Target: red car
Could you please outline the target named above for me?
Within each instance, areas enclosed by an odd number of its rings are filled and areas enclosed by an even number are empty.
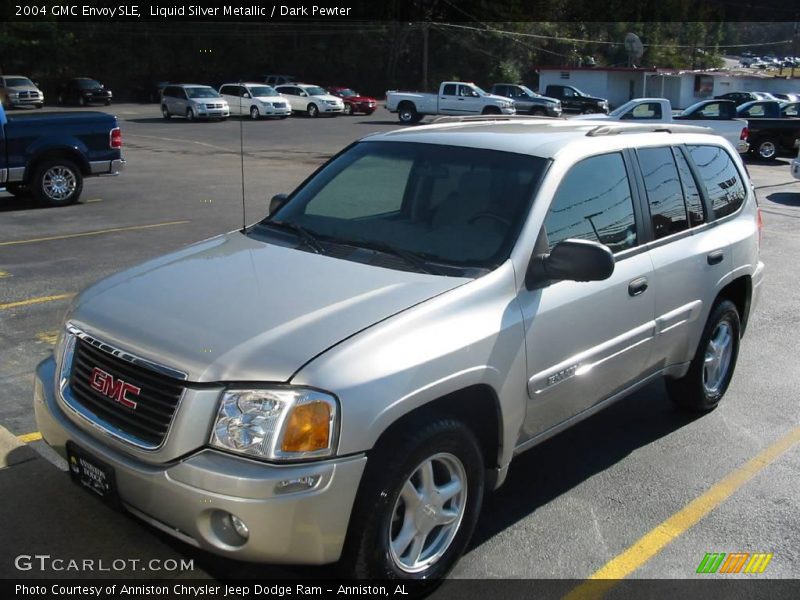
[[[362,96],[350,88],[342,87],[330,87],[327,91],[331,94],[342,98],[344,105],[344,114],[349,115],[357,113],[363,113],[370,116],[376,109],[377,105],[377,99],[370,97]]]

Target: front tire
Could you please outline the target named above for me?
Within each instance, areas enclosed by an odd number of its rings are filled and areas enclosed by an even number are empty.
[[[162,105],[161,109],[163,118],[167,120],[171,119],[171,115],[166,105]]]
[[[313,118],[315,118],[319,116],[319,109],[316,104],[312,103],[310,103],[307,107],[306,112],[307,116]]]
[[[353,115],[353,106],[350,104],[345,104],[344,107],[343,113],[347,116],[349,116]]]
[[[252,106],[249,111],[250,117],[253,120],[259,120],[261,117],[260,112],[257,106]]]
[[[72,161],[65,159],[51,159],[41,163],[36,169],[32,184],[34,197],[41,203],[53,206],[65,206],[76,203],[82,191],[83,179],[80,169]]]
[[[734,372],[738,356],[741,328],[739,314],[735,304],[728,300],[722,300],[713,307],[710,314],[689,369],[685,376],[679,379],[668,379],[666,383],[669,396],[680,408],[692,412],[708,412],[716,408],[728,388]]]
[[[478,518],[484,491],[484,468],[481,450],[472,431],[460,421],[445,418],[414,426],[382,442],[370,458],[357,498],[345,553],[352,575],[361,579],[384,579],[430,581],[432,586],[450,571],[468,544]]]
[[[188,108],[186,113],[186,117],[189,122],[192,122],[196,121],[196,116],[192,108]]]

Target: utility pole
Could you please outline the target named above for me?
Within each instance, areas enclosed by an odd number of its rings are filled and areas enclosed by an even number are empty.
[[[422,23],[423,41],[423,52],[422,75],[422,91],[428,91],[428,73],[429,51],[429,31],[430,25],[428,21]]]
[[[798,55],[798,37],[800,37],[800,23],[796,20],[794,24],[793,33],[792,52],[792,56],[791,77],[794,78],[795,74],[795,60]]]

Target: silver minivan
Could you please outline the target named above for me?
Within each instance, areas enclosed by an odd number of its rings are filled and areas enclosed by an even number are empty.
[[[169,119],[173,116],[181,116],[190,121],[201,119],[225,119],[229,117],[230,111],[228,103],[216,90],[209,86],[192,84],[170,84],[163,89],[161,100],[161,109],[164,119]]]
[[[34,392],[35,418],[45,441],[67,458],[74,481],[187,544],[240,560],[308,564],[339,563],[340,571],[362,578],[436,581],[446,575],[469,543],[485,494],[503,484],[513,457],[658,378],[666,378],[669,394],[680,409],[703,412],[717,408],[733,377],[741,340],[761,289],[764,267],[759,258],[761,220],[745,167],[730,143],[697,127],[511,119],[473,117],[372,135],[340,152],[289,195],[275,196],[268,216],[246,228],[214,237],[107,278],[81,293],[70,306],[54,354],[38,366]]]

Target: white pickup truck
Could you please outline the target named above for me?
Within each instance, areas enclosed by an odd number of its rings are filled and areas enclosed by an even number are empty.
[[[512,115],[516,112],[513,101],[506,97],[490,94],[473,83],[450,81],[440,83],[438,94],[413,92],[387,91],[386,96],[385,108],[393,113],[397,113],[399,121],[405,124],[416,123],[426,115],[466,115],[497,114]]]
[[[620,121],[624,120],[662,123],[689,121],[688,124],[710,128],[716,134],[728,140],[739,153],[746,153],[749,148],[747,141],[747,120],[735,118],[736,110],[735,103],[729,100],[713,99],[698,102],[674,116],[670,101],[662,98],[637,98],[629,101],[606,115],[599,114],[581,115],[572,118],[584,120],[611,121]]]

